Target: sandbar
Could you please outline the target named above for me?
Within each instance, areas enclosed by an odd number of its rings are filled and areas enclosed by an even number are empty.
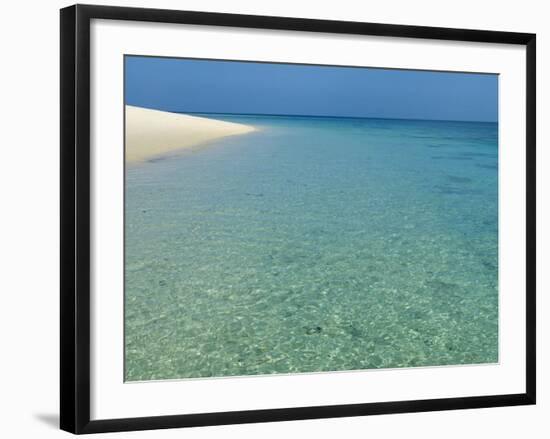
[[[127,105],[125,109],[125,155],[127,163],[140,163],[151,159],[210,142],[223,137],[248,133],[257,130],[253,126],[184,114],[168,112]]]

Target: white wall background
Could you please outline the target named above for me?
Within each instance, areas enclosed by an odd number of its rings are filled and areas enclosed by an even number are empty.
[[[0,118],[1,122],[0,141],[0,280],[0,435],[8,438],[61,437],[68,434],[57,430],[58,414],[58,256],[59,166],[58,161],[59,93],[58,10],[70,2],[29,0],[3,4],[1,17]],[[372,1],[342,0],[324,3],[318,0],[273,0],[260,2],[252,0],[221,0],[93,1],[89,3],[272,15],[529,32],[537,32],[538,56],[538,272],[538,347],[539,351],[538,406],[351,418],[114,434],[108,437],[172,438],[184,435],[189,438],[237,437],[241,438],[318,437],[449,438],[520,437],[545,438],[550,436],[550,380],[547,375],[550,365],[550,325],[544,319],[550,312],[550,301],[542,297],[550,288],[550,231],[543,225],[550,224],[550,174],[546,171],[550,166],[550,152],[545,146],[549,141],[550,95],[550,11],[543,0],[526,0],[515,2],[467,0],[448,2],[434,0],[398,0]]]

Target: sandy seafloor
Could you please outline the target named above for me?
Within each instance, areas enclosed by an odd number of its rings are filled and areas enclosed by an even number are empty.
[[[489,363],[498,362],[498,124],[364,119],[222,116],[212,117],[259,127],[259,131],[223,139],[202,148],[127,168],[125,200],[125,380],[146,380]]]

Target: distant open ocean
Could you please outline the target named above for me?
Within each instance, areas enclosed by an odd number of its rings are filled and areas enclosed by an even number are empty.
[[[168,158],[126,168],[125,203],[125,362],[127,380],[144,380],[489,363],[498,362],[498,124],[492,123],[336,118],[206,115],[213,118],[258,126],[260,131],[232,137]]]

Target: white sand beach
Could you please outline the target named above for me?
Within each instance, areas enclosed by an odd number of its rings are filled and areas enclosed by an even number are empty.
[[[253,127],[247,125],[188,115],[149,109],[127,105],[125,117],[126,121],[125,143],[127,163],[139,163],[154,157],[185,149],[228,136],[248,133],[257,130]]]

